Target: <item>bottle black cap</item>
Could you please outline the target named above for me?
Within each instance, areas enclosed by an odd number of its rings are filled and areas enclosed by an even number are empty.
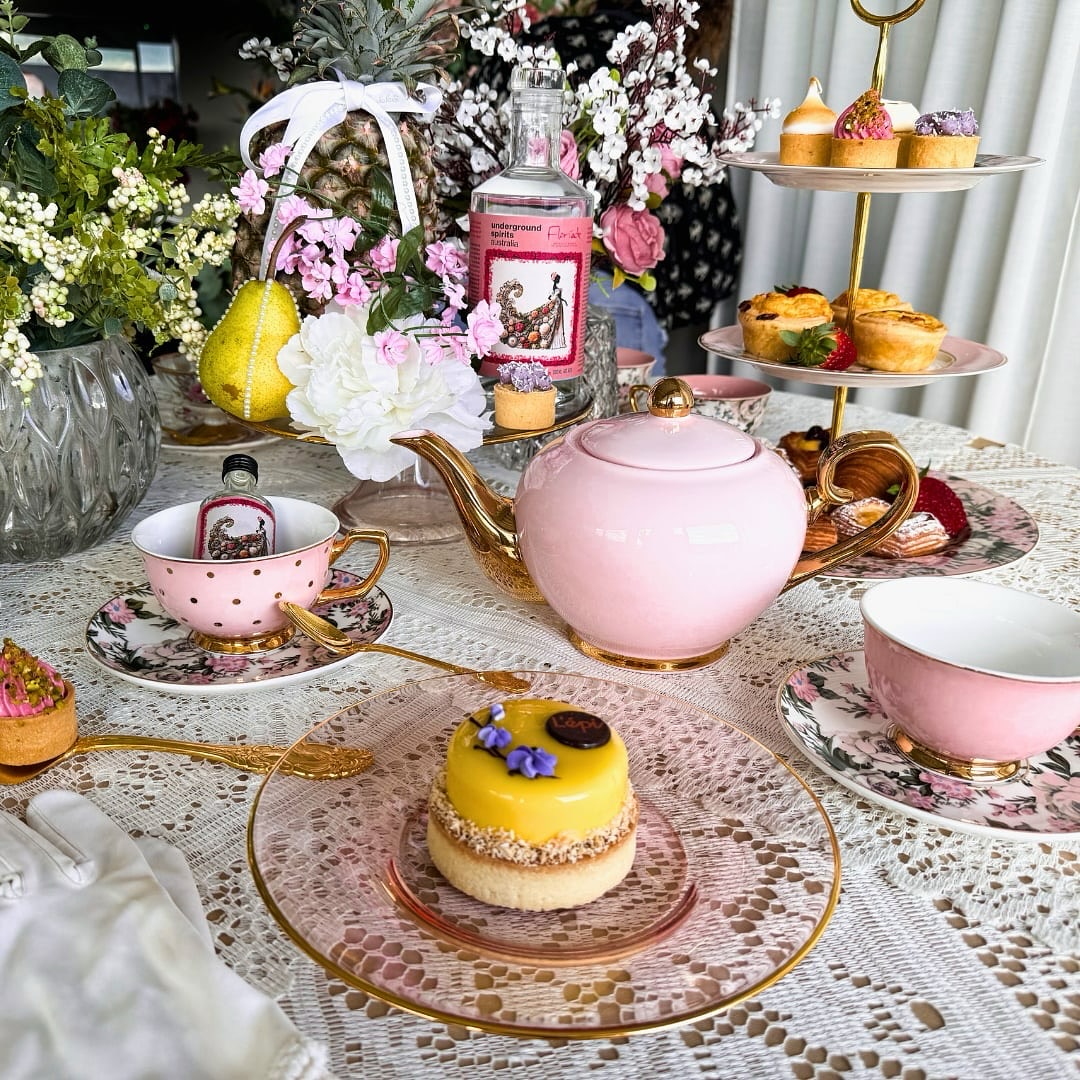
[[[244,454],[232,454],[225,457],[222,467],[222,480],[224,480],[227,473],[238,469],[248,471],[258,482],[258,468],[256,460],[251,456]]]

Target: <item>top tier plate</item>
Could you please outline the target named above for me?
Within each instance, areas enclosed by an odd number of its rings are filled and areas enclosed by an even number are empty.
[[[761,172],[776,185],[791,188],[850,192],[893,193],[962,190],[970,188],[989,176],[1019,171],[1043,164],[1045,159],[1026,156],[978,155],[973,168],[909,169],[866,169],[800,166],[780,164],[777,153],[745,153],[722,154],[720,161],[731,166]]]

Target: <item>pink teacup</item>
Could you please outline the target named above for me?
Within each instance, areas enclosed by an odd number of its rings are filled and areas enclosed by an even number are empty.
[[[1080,723],[1080,614],[1057,603],[1017,590],[983,581],[952,578],[904,578],[876,585],[865,593],[860,603],[865,626],[865,660],[871,690],[890,724],[889,734],[902,752],[923,767],[966,779],[990,781],[1007,778],[1022,769],[1024,759],[1043,753],[1064,740]]]
[[[752,379],[727,375],[698,374],[681,376],[693,391],[695,400],[693,411],[700,414],[724,421],[748,433],[753,433],[761,425],[772,388],[768,384]]]
[[[636,384],[646,384],[651,370],[656,361],[653,355],[641,350],[619,346],[616,350],[617,368],[617,380],[620,403],[625,406],[630,387]]]
[[[199,501],[182,504],[157,512],[136,525],[130,536],[139,551],[153,592],[166,613],[191,630],[194,642],[208,651],[244,653],[274,648],[290,639],[294,628],[278,605],[284,599],[305,608],[361,596],[377,581],[389,559],[388,536],[381,530],[350,529],[339,537],[340,521],[332,511],[315,503],[293,498],[270,496],[277,518],[276,551],[273,555],[233,561],[198,560],[191,557]],[[361,583],[337,588],[327,588],[331,566],[356,540],[376,543],[380,549],[375,567]]]

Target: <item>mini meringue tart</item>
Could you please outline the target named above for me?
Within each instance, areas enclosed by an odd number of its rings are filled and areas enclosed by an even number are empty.
[[[899,140],[897,159],[897,167],[908,167],[908,153],[915,127],[915,123],[921,113],[912,102],[887,99],[882,99],[882,103],[891,120],[894,134]]]
[[[812,75],[805,98],[800,105],[786,115],[781,127],[779,160],[781,164],[808,166],[828,166],[831,149],[831,138],[838,115],[823,102],[821,82]]]

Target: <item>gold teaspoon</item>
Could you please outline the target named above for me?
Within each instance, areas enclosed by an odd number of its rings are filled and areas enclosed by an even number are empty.
[[[292,602],[283,600],[279,602],[279,607],[288,617],[294,626],[324,648],[337,655],[350,655],[361,652],[379,652],[416,661],[457,674],[468,674],[502,692],[515,693],[530,689],[531,683],[506,671],[478,671],[384,643],[355,641],[328,620]]]
[[[213,744],[131,735],[107,734],[82,736],[63,753],[47,761],[30,765],[0,765],[0,785],[20,784],[34,778],[60,762],[82,753],[105,750],[137,750],[176,753],[224,764],[237,769],[265,774],[279,761],[289,748],[275,745]],[[306,742],[291,749],[281,763],[279,771],[313,780],[345,778],[363,772],[373,764],[373,754],[367,749]]]

